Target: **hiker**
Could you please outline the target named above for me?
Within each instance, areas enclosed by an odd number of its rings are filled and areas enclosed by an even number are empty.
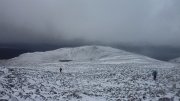
[[[153,71],[152,76],[153,74],[153,80],[156,80],[157,76],[157,71]]]
[[[62,71],[62,68],[59,69],[61,74]]]

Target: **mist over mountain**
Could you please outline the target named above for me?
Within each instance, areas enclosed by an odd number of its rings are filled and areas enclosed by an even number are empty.
[[[49,0],[33,0],[29,1],[17,0],[10,1],[4,0],[0,0],[0,58],[3,59],[11,58],[17,56],[22,53],[28,52],[41,51],[51,50],[60,48],[65,47],[71,47],[87,45],[102,45],[111,46],[116,48],[123,49],[140,54],[146,55],[158,59],[163,60],[167,60],[178,57],[180,53],[179,51],[180,25],[179,0],[147,0],[149,1],[140,0],[136,1],[118,0],[111,1],[107,0],[102,0],[98,1],[94,0],[87,0],[69,1],[63,0],[59,1],[55,0],[47,1]]]

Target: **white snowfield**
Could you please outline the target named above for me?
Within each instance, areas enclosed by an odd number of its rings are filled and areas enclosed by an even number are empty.
[[[180,101],[180,68],[178,64],[169,63],[160,61],[144,56],[138,55],[124,51],[108,47],[98,46],[82,46],[84,47],[70,48],[64,48],[52,51],[43,52],[27,53],[15,58],[5,61],[3,61],[0,67],[0,101]],[[158,73],[156,82],[153,80],[152,73],[155,69]],[[59,68],[62,68],[62,73],[59,72]]]

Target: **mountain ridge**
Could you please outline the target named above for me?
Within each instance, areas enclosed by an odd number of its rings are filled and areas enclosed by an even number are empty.
[[[153,59],[146,56],[139,55],[122,50],[110,47],[105,46],[101,46],[93,45],[91,46],[84,46],[72,48],[62,48],[50,51],[42,52],[25,53],[17,57],[8,60],[7,59],[5,63],[10,65],[14,65],[19,64],[17,65],[26,64],[24,65],[32,64],[51,63],[58,62],[62,62],[59,60],[70,60],[74,62],[80,62],[84,61],[85,62],[89,61],[93,62],[97,61],[102,62],[111,61],[116,62],[132,60],[137,61],[147,61],[145,62],[152,61],[158,61],[160,60]]]

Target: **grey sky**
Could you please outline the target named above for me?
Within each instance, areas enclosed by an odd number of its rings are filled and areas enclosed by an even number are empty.
[[[159,45],[172,45],[179,46],[180,40],[180,0],[0,0],[0,43],[51,43],[60,44],[64,41],[68,41],[80,39],[90,41],[99,41],[105,43],[113,42],[114,43],[147,43]]]

